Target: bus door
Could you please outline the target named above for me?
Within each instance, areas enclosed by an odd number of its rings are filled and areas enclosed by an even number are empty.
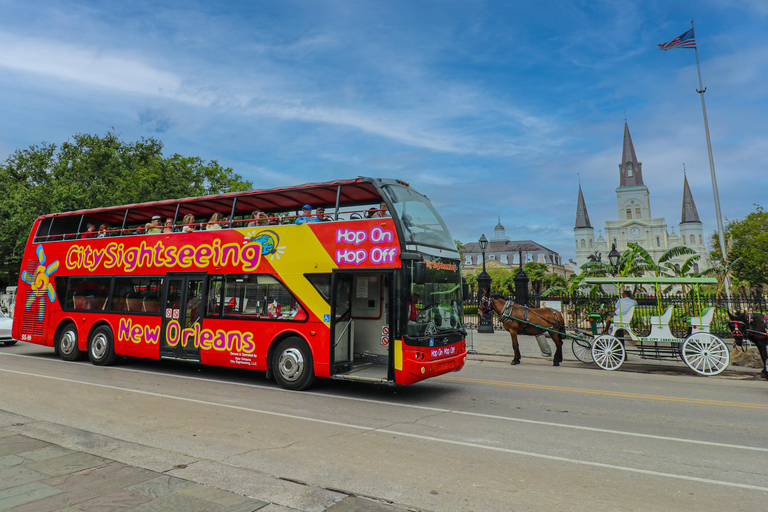
[[[394,275],[393,271],[351,271],[339,270],[332,273],[331,302],[332,307],[331,316],[331,376],[336,378],[380,382],[394,382],[393,358],[392,327],[394,323],[393,315],[396,308],[392,305]]]
[[[196,336],[202,327],[202,322],[204,299],[205,274],[169,274],[165,280],[162,303],[163,318],[161,333],[160,356],[166,358],[200,361],[200,351],[199,346],[196,342]]]

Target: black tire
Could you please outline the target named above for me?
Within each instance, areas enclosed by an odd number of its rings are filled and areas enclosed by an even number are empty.
[[[296,337],[292,337],[284,340],[279,344],[273,355],[272,366],[273,373],[277,382],[282,388],[292,390],[302,390],[307,388],[313,383],[314,379],[313,362],[311,352],[306,343],[301,339]]]
[[[8,340],[10,341],[5,341],[4,344],[6,346],[11,346],[16,344],[18,340]]]
[[[81,359],[84,355],[78,346],[78,335],[77,330],[74,324],[70,323],[61,330],[57,339],[55,348],[57,353],[62,360],[69,361],[75,361]]]
[[[112,332],[109,327],[102,325],[94,330],[88,342],[88,355],[92,364],[100,366],[106,366],[114,364],[118,357],[114,351],[114,340]]]

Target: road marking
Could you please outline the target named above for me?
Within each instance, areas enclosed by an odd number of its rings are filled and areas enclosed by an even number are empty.
[[[88,386],[175,400],[191,403],[254,413],[352,429],[366,432],[387,434],[439,443],[510,454],[604,469],[617,470],[637,474],[695,482],[734,488],[759,491],[768,493],[768,487],[677,474],[610,464],[526,451],[485,445],[477,443],[459,441],[386,429],[327,420],[233,405],[177,396],[110,385],[93,383],[14,370],[0,369],[1,372]]]
[[[584,431],[606,434],[673,442],[768,453],[768,448],[753,446],[732,444],[633,432],[592,427],[495,415],[410,404],[393,403],[387,401],[307,391],[296,392],[277,387],[259,387],[260,390],[285,393],[298,393],[303,396],[307,395],[340,400],[344,400],[396,407],[467,416],[550,427]],[[158,375],[180,379],[253,388],[253,384],[226,381],[218,379],[173,374],[160,371],[149,372],[135,369],[116,367],[100,367],[98,371],[120,371],[150,375]],[[463,380],[481,383],[487,382],[479,379],[470,379],[447,377],[439,380]],[[55,359],[45,361],[69,365],[74,363]],[[37,359],[33,356],[18,354],[0,354],[4,355]],[[498,381],[486,381],[495,384],[505,384]],[[541,387],[536,384],[529,387]],[[83,364],[87,368],[93,367]],[[577,388],[562,388],[566,389],[579,389]],[[12,371],[1,369],[0,371]],[[86,384],[86,382],[74,381]],[[554,386],[545,386],[549,388]]]
[[[441,380],[469,383],[543,390],[594,395],[629,398],[648,400],[705,405],[714,405],[728,407],[733,407],[768,410],[768,404],[749,403],[702,399],[678,397],[610,391],[606,390],[595,390],[583,388],[575,388],[558,386],[534,384],[507,382],[459,377],[443,377]]]

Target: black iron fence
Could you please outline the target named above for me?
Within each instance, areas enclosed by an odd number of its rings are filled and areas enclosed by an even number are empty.
[[[708,308],[715,308],[709,331],[720,337],[727,337],[731,334],[728,325],[728,312],[747,311],[764,315],[768,313],[768,304],[763,296],[734,296],[729,299],[701,295],[689,294],[687,295],[664,295],[660,297],[644,295],[634,296],[637,303],[631,325],[637,336],[647,336],[650,332],[650,317],[661,315],[668,306],[674,307],[669,326],[672,333],[679,337],[685,336],[690,325],[689,318],[699,316]],[[618,295],[603,295],[592,297],[575,294],[573,295],[542,296],[530,295],[528,307],[551,307],[563,313],[567,331],[590,330],[590,315],[601,315],[600,323],[613,315]],[[464,302],[464,322],[467,329],[477,329],[479,315],[477,299]],[[499,317],[494,312],[493,317],[494,330],[503,330]]]

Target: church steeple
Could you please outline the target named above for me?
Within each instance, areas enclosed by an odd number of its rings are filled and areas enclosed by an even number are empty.
[[[701,223],[689,185],[687,180],[687,176],[684,175],[684,185],[682,209],[681,223]]]
[[[576,217],[575,229],[582,228],[592,228],[583,196],[582,189],[579,183],[579,188]]]
[[[642,175],[642,163],[638,162],[633,145],[627,123],[625,120],[622,161],[619,165],[620,171],[620,187],[644,186]]]

